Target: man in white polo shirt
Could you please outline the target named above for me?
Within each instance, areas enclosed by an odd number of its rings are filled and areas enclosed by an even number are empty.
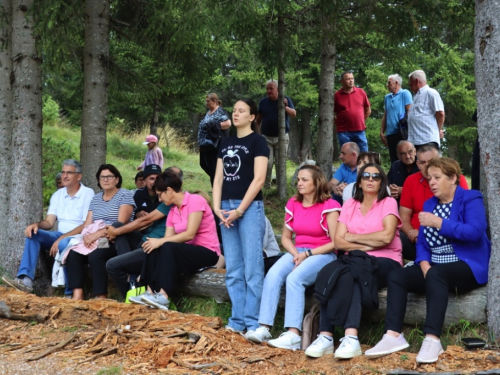
[[[26,292],[32,292],[35,271],[41,248],[50,249],[50,255],[55,256],[59,249],[63,250],[69,242],[69,237],[81,233],[88,211],[90,202],[94,195],[94,191],[80,183],[82,169],[80,163],[72,159],[63,161],[61,174],[63,187],[55,192],[52,196],[46,218],[39,222],[31,224],[25,229],[26,240],[23,255],[17,276],[15,280],[3,275],[2,280],[11,287]],[[58,219],[58,228],[56,232],[50,230]]]
[[[440,139],[444,137],[443,125],[445,120],[445,115],[443,102],[438,92],[427,85],[426,74],[421,70],[416,70],[409,75],[409,83],[411,91],[415,94],[413,98],[413,104],[410,108],[408,114],[408,139],[415,147],[417,151],[423,145],[433,143],[438,150],[440,147]]]

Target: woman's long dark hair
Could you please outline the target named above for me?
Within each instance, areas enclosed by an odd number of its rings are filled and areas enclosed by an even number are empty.
[[[251,130],[257,133],[260,133],[260,125],[257,124],[256,119],[258,115],[258,107],[254,100],[247,98],[241,98],[243,99],[239,99],[236,101],[241,101],[248,105],[250,109],[250,115],[255,115],[255,117],[251,124]]]
[[[369,167],[373,167],[377,169],[381,177],[380,189],[378,193],[377,200],[380,201],[385,198],[390,196],[388,192],[388,180],[386,175],[384,171],[380,165],[374,163],[370,163],[364,165],[358,173],[356,181],[356,191],[354,195],[353,199],[359,202],[363,202],[364,196],[363,192],[361,188],[361,178],[364,171]]]

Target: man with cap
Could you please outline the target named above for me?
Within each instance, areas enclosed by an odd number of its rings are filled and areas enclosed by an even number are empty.
[[[142,189],[138,189],[134,195],[134,199],[137,208],[135,212],[135,218],[139,218],[145,216],[149,213],[153,211],[160,203],[157,195],[153,187],[157,176],[162,173],[160,166],[155,164],[151,164],[146,166],[143,172],[143,178],[145,185]]]
[[[145,167],[149,165],[154,164],[158,165],[162,170],[163,166],[163,154],[161,150],[158,146],[158,139],[155,135],[151,134],[146,137],[146,141],[142,144],[148,146],[148,150],[146,154],[145,159],[141,165],[137,167],[137,170],[141,170],[145,168]]]

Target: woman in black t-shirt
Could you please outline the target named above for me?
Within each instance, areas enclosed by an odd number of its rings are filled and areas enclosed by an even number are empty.
[[[261,189],[265,181],[269,151],[265,138],[258,134],[256,125],[257,105],[252,99],[242,99],[235,103],[233,111],[233,121],[238,134],[223,140],[219,152],[213,190],[214,209],[221,222],[226,264],[226,284],[232,304],[232,315],[226,328],[233,331],[255,330],[259,327],[258,319],[264,276],[264,267],[262,253],[265,228],[265,220]]]

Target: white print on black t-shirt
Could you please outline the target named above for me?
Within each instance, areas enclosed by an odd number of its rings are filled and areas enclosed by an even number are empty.
[[[234,146],[228,146],[227,154],[223,157],[224,177],[224,181],[232,181],[239,180],[240,176],[238,175],[241,165],[241,160],[238,154],[238,150],[244,152],[248,155],[249,151],[246,146],[236,145]]]

